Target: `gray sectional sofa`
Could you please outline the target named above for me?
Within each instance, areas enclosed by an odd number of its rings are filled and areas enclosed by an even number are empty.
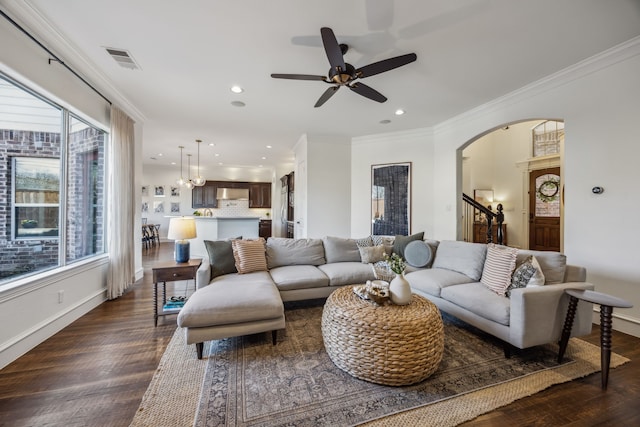
[[[376,278],[372,263],[363,262],[362,257],[368,258],[373,240],[328,237],[321,239],[299,239],[269,238],[264,246],[265,270],[241,274],[233,272],[231,244],[208,242],[222,250],[207,246],[211,258],[203,260],[196,277],[197,288],[178,315],[178,325],[185,329],[187,344],[195,343],[200,359],[204,341],[268,331],[272,331],[275,345],[276,330],[284,328],[284,302],[328,297],[337,287],[364,283]],[[414,266],[408,265],[405,275],[414,292],[434,302],[442,310],[506,342],[505,351],[511,346],[523,348],[559,341],[568,304],[564,289],[594,289],[593,285],[585,282],[586,270],[582,267],[567,265],[565,255],[555,252],[518,251],[517,263],[534,254],[544,275],[545,286],[513,288],[508,297],[500,295],[481,283],[488,245],[455,241],[424,241],[403,237],[394,242],[388,238],[384,242],[386,252],[403,252],[410,240],[420,241],[411,245],[430,255],[427,265]],[[573,324],[572,337],[590,333],[592,324],[592,305],[580,304]]]

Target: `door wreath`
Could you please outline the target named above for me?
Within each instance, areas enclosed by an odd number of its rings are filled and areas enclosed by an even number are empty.
[[[538,188],[536,192],[536,196],[545,203],[549,203],[559,199],[559,179],[550,178],[542,183]]]

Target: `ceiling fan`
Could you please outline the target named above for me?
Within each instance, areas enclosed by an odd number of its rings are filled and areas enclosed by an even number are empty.
[[[323,27],[321,31],[322,42],[331,67],[327,76],[322,76],[299,74],[271,74],[272,78],[300,80],[318,80],[333,85],[323,93],[314,106],[316,108],[322,106],[330,97],[334,95],[341,86],[345,86],[362,96],[381,103],[385,102],[387,98],[379,92],[357,80],[388,71],[415,61],[417,57],[415,53],[398,56],[370,64],[357,69],[344,61],[344,55],[348,50],[348,46],[344,44],[339,44],[331,28]]]

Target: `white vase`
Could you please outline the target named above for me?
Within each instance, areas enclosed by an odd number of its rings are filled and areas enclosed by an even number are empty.
[[[395,304],[400,305],[405,305],[409,304],[412,300],[412,292],[408,281],[404,278],[404,274],[396,274],[395,278],[390,282],[389,288],[391,301]]]

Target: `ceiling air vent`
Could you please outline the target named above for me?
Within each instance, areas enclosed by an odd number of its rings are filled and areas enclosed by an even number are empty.
[[[121,49],[110,48],[106,47],[107,52],[121,67],[134,70],[140,68],[131,55],[128,51]]]

